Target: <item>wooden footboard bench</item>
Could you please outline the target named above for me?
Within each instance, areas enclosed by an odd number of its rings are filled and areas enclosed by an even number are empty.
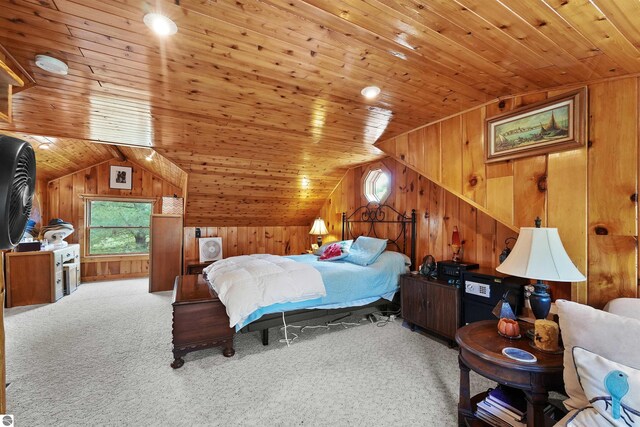
[[[215,292],[201,275],[185,275],[176,277],[173,296],[173,325],[172,329],[173,343],[173,361],[170,366],[175,369],[180,368],[184,363],[183,356],[190,352],[223,345],[223,356],[232,357],[235,353],[233,346],[234,329],[230,328],[226,309]]]

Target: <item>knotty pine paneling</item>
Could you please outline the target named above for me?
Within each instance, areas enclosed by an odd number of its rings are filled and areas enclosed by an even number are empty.
[[[147,276],[149,267],[148,255],[89,257],[85,256],[84,228],[85,224],[85,199],[81,196],[103,196],[153,198],[157,199],[153,208],[154,213],[162,213],[162,196],[183,195],[182,189],[153,174],[137,164],[110,160],[48,182],[46,194],[47,198],[45,211],[47,220],[54,218],[60,218],[73,224],[76,231],[66,239],[69,243],[80,243],[81,249],[81,272],[83,281],[106,280]],[[109,174],[111,165],[132,167],[133,173],[133,184],[131,190],[109,189]]]
[[[1,130],[66,138],[64,152],[47,154],[49,181],[107,158],[106,146],[85,145],[80,140],[149,145],[189,175],[186,226],[295,225],[309,222],[349,167],[382,158],[372,144],[507,95],[547,90],[597,79],[603,80],[640,72],[640,37],[633,17],[640,13],[638,1],[537,1],[463,0],[451,1],[325,0],[161,1],[162,12],[176,21],[180,31],[169,39],[156,38],[141,21],[148,2],[114,0],[10,0],[0,6],[0,43],[38,83],[13,95],[13,124],[0,123]],[[484,207],[488,202],[500,208],[512,197],[498,190],[510,181],[506,176],[490,176],[475,141],[482,138],[482,127],[474,116],[485,110],[476,111],[399,138],[399,153],[387,151],[410,164],[429,163],[423,174]],[[34,55],[50,51],[69,64],[69,74],[63,78],[35,67]],[[543,206],[539,199],[532,210],[504,209],[508,221],[525,221]],[[380,85],[383,91],[375,101],[361,98],[360,89],[373,83]],[[160,166],[154,171],[179,187],[179,169]],[[512,191],[514,203],[530,191]],[[459,131],[469,144],[455,145]],[[427,142],[425,146],[413,143],[414,136]],[[302,180],[309,180],[312,188],[303,188]]]
[[[588,277],[587,283],[554,284],[555,296],[565,296],[599,308],[611,299],[622,296],[638,297],[638,263],[640,254],[637,247],[638,225],[637,191],[640,178],[638,157],[639,85],[637,76],[591,84],[587,86],[588,98],[587,130],[589,143],[579,149],[489,164],[484,164],[484,134],[485,118],[551,97],[562,94],[561,90],[536,93],[505,99],[502,106],[497,102],[455,116],[444,121],[426,125],[399,137],[379,142],[377,146],[399,162],[434,180],[443,190],[432,190],[428,197],[432,211],[441,203],[440,191],[450,191],[474,208],[476,229],[464,229],[466,237],[475,230],[474,256],[482,261],[492,249],[487,237],[499,232],[493,230],[489,217],[496,219],[512,231],[524,226],[533,226],[533,219],[540,215],[544,225],[558,228],[566,250],[580,271]],[[441,228],[437,218],[429,223],[431,232],[425,236],[437,239]],[[398,147],[407,152],[424,152],[423,161],[414,156],[399,157]],[[440,146],[424,137],[430,133],[440,135]],[[460,215],[471,221],[468,209],[460,209]],[[452,158],[458,150],[462,150],[462,162]],[[458,174],[462,175],[462,189],[457,183]],[[455,124],[457,116],[461,123],[461,132]],[[441,157],[440,163],[432,157]]]
[[[296,255],[306,252],[310,247],[311,243],[315,241],[316,237],[308,235],[312,225],[304,226],[271,226],[249,227],[244,226],[232,227],[199,227],[201,231],[201,237],[221,237],[223,246],[223,257],[227,258],[233,256],[264,253],[278,255]],[[198,240],[195,236],[195,227],[184,227],[183,263],[186,273],[186,268],[189,263],[199,263],[199,247]]]
[[[417,217],[417,236],[416,247],[418,264],[427,253],[433,255],[437,260],[450,259],[451,255],[449,247],[453,227],[457,225],[463,242],[463,260],[477,262],[483,266],[494,267],[498,266],[498,257],[504,246],[504,242],[507,237],[517,237],[516,233],[464,201],[458,196],[429,180],[411,168],[391,158],[381,160],[392,173],[392,191],[386,203],[409,215],[412,209],[416,209]],[[370,167],[376,167],[378,162],[355,167],[349,170],[327,200],[319,213],[320,217],[324,219],[330,234],[323,241],[339,240],[341,236],[341,215],[343,211],[350,213],[356,208],[367,203],[362,190],[362,177]]]
[[[47,214],[48,214],[47,210],[48,190],[47,192],[48,185],[47,181],[39,176],[37,176],[33,202],[30,218],[36,222],[36,226],[39,228],[48,222]]]
[[[588,151],[588,235],[589,272],[588,303],[599,307],[614,297],[637,297],[637,265],[638,253],[637,242],[638,230],[637,206],[638,164],[638,78],[596,84],[591,86],[589,121],[590,147]]]

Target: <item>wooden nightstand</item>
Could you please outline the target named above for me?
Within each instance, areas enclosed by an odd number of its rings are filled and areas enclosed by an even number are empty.
[[[445,281],[435,279],[431,279],[421,275],[405,274],[400,278],[402,316],[410,325],[412,329],[417,325],[429,331],[437,333],[453,342],[457,330],[461,324],[461,291],[459,286],[449,284]]]
[[[221,303],[218,297],[201,275],[176,276],[173,297],[173,321],[172,336],[174,361],[170,364],[173,369],[180,368],[184,363],[183,356],[190,352],[217,346],[224,346],[223,355],[228,358],[234,355],[233,343],[234,329],[230,328],[225,306]]]
[[[197,263],[195,262],[187,263],[186,270],[186,274],[189,275],[194,275],[203,274],[203,269],[216,261],[209,261],[211,262]]]
[[[486,392],[470,398],[469,370],[472,370],[483,376],[499,383],[523,390],[527,401],[527,427],[540,427],[555,424],[553,420],[545,420],[544,410],[547,404],[549,391],[564,392],[563,373],[563,354],[550,354],[539,351],[530,346],[527,338],[512,340],[501,337],[497,332],[497,320],[495,321],[483,321],[472,323],[459,329],[456,335],[456,340],[459,346],[460,386],[460,393],[458,410],[459,426],[474,425],[487,425],[474,417],[477,403],[486,397]],[[533,363],[518,362],[503,355],[501,350],[506,347],[516,347],[534,354],[538,360]],[[526,330],[533,326],[520,321],[522,335],[526,337]]]

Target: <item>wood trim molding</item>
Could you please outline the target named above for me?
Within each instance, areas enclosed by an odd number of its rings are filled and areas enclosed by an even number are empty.
[[[101,255],[83,256],[81,262],[82,263],[93,263],[110,262],[133,261],[149,260],[149,254],[133,254],[131,255]]]
[[[128,201],[132,201],[148,202],[155,203],[159,201],[159,197],[146,197],[126,195],[109,195],[87,194],[80,194],[79,197],[83,200],[97,200],[118,201],[122,201],[122,199],[126,199]]]

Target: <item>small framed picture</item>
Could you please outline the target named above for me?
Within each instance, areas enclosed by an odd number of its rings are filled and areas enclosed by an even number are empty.
[[[132,190],[132,167],[112,166],[110,168],[110,188],[115,189],[123,189]]]

